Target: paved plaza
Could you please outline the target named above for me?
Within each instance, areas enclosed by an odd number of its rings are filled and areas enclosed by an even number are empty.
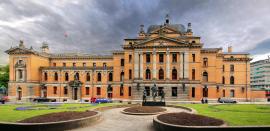
[[[154,131],[153,124],[153,117],[156,115],[129,115],[121,113],[122,110],[126,108],[113,108],[115,109],[105,110],[103,113],[103,120],[102,120],[94,125],[82,128],[75,129],[74,131],[90,131],[88,130],[95,131],[109,131],[107,130],[114,131]],[[179,108],[167,107],[163,107],[167,109],[167,112],[184,112],[187,111]]]

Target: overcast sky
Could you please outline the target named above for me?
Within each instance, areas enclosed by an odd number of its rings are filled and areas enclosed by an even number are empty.
[[[146,29],[151,24],[163,24],[166,13],[170,15],[171,23],[182,24],[186,26],[191,21],[194,34],[201,37],[205,47],[223,47],[224,52],[229,44],[233,46],[233,50],[239,52],[250,52],[255,60],[267,58],[270,53],[270,0],[73,0],[0,0],[0,64],[6,64],[8,61],[8,55],[4,53],[5,50],[18,45],[20,39],[24,40],[26,47],[32,47],[38,51],[44,40],[49,44],[50,51],[54,53],[71,52],[80,52],[96,54],[100,54],[107,53],[111,50],[121,49],[121,44],[123,44],[123,39],[129,37],[134,37],[138,34],[140,24],[144,24]]]

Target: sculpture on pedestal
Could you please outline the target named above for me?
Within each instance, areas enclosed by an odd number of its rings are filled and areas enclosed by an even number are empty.
[[[154,85],[151,89],[152,93],[153,101],[156,101],[157,92],[157,88],[155,83]]]

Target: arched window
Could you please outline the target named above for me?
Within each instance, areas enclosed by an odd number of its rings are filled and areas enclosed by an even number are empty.
[[[20,69],[18,70],[19,74],[19,79],[22,79],[23,77],[23,71]]]
[[[203,82],[208,82],[208,73],[207,72],[203,72]]]
[[[164,79],[164,73],[163,69],[160,69],[159,72],[159,79],[162,80]]]
[[[78,71],[74,76],[74,80],[80,80]]]
[[[86,81],[90,81],[90,74],[88,72],[86,75]]]
[[[54,75],[54,80],[57,81],[58,81],[58,73],[56,71]]]
[[[174,69],[172,71],[172,80],[177,80],[177,71],[178,70]]]
[[[44,74],[44,80],[47,81],[48,79],[48,75],[46,71]]]
[[[109,74],[109,81],[113,81],[113,75],[111,71]]]
[[[235,82],[234,81],[234,77],[232,75],[230,78],[230,84],[234,84]]]
[[[151,73],[150,69],[146,69],[146,73],[145,76],[147,80],[150,80],[151,78]]]
[[[65,76],[65,81],[69,81],[69,75],[66,71]]]
[[[101,73],[99,72],[97,76],[97,81],[101,81]]]
[[[123,70],[120,74],[120,81],[123,81],[124,79],[124,74]]]

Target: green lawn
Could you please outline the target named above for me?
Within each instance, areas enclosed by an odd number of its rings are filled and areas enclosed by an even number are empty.
[[[270,125],[270,105],[258,105],[250,104],[246,105],[242,104],[226,104],[218,105],[198,104],[181,104],[180,106],[190,107],[196,110],[197,110],[198,114],[199,114],[212,117],[221,119],[227,122],[229,125],[233,126],[246,125],[244,126],[253,125]]]
[[[14,122],[18,121],[35,116],[40,115],[57,112],[68,111],[84,111],[89,109],[93,109],[99,107],[114,105],[117,105],[114,103],[107,103],[105,104],[98,104],[94,105],[88,104],[62,104],[58,106],[56,106],[56,109],[42,109],[44,105],[45,104],[25,104],[7,105],[8,104],[4,105],[0,104],[0,121],[5,122]],[[25,111],[14,110],[18,107],[26,107],[28,106],[38,106],[35,108],[39,108],[41,110],[23,110]]]

